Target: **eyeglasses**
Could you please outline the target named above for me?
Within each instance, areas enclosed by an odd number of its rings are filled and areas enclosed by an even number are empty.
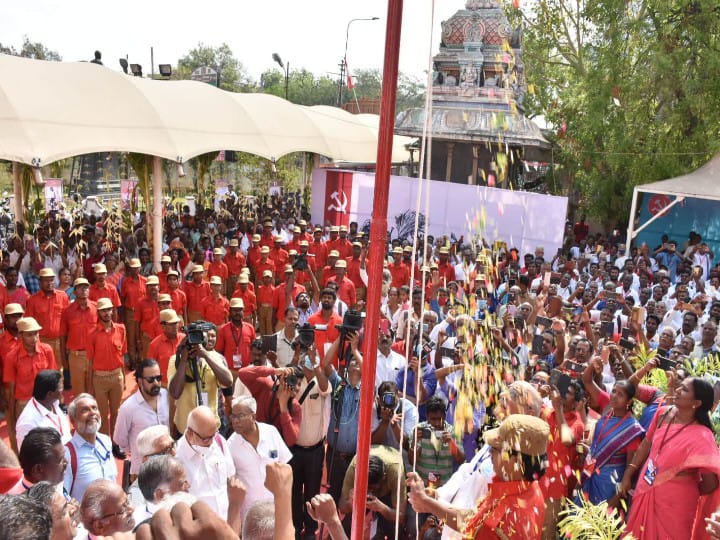
[[[143,380],[149,384],[156,383],[160,383],[162,380],[162,375],[157,375],[159,376],[146,377],[142,377]]]
[[[188,431],[192,432],[202,443],[210,443],[216,435],[217,431],[216,431],[212,434],[209,436],[203,436],[194,430],[192,428],[188,427]]]
[[[242,419],[252,416],[252,413],[238,413],[236,414],[231,414],[230,417],[231,421],[233,419],[243,420]]]
[[[112,518],[121,517],[127,516],[128,514],[132,513],[133,509],[130,500],[126,497],[121,507],[121,510],[117,512],[105,515],[98,519],[101,520]]]
[[[146,457],[153,457],[171,454],[176,448],[176,443],[177,442],[173,441],[168,445],[162,449],[158,452],[149,455]]]

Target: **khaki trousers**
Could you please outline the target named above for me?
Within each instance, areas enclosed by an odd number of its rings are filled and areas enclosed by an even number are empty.
[[[11,446],[14,452],[18,455],[19,449],[17,448],[16,427],[17,421],[19,417],[30,400],[16,400],[15,405],[14,414],[8,416],[8,433]]]
[[[228,278],[226,285],[226,296],[229,300],[231,298],[234,292],[237,282],[239,276],[237,275],[230,275]]]
[[[131,362],[135,362],[138,357],[136,327],[135,311],[132,309],[125,308],[124,313],[124,322],[126,329],[126,334],[128,354]]]
[[[141,339],[141,355],[138,361],[141,361],[146,358],[147,358],[147,354],[150,343],[153,339],[145,333],[143,333]]]
[[[259,305],[258,308],[258,314],[260,330],[260,335],[270,335],[274,333],[273,324],[273,311],[272,306],[268,305]]]
[[[102,426],[100,431],[112,437],[113,435],[118,411],[121,403],[124,387],[124,376],[122,367],[111,371],[93,371],[93,380],[94,394],[102,420]],[[110,419],[108,424],[108,415]]]
[[[90,367],[89,362],[87,358],[87,354],[85,350],[77,350],[75,351],[68,351],[69,359],[69,369],[74,393],[76,396],[80,394],[88,391],[86,384],[88,371]]]
[[[49,345],[52,349],[55,357],[55,361],[57,370],[63,372],[64,362],[64,358],[62,358],[60,345],[61,343],[61,338],[45,338],[41,337],[40,339],[42,343]]]

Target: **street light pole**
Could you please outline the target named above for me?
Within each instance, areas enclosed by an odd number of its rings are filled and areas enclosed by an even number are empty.
[[[368,17],[364,18],[353,18],[347,23],[346,32],[346,36],[344,54],[340,64],[340,75],[337,107],[342,107],[343,93],[344,79],[347,69],[347,54],[349,34],[349,29],[351,24],[356,21],[372,21],[379,20],[379,17]]]
[[[288,100],[289,84],[289,72],[290,64],[288,61],[285,65],[281,58],[277,53],[273,53],[272,56],[273,60],[284,70],[285,78],[285,99]]]

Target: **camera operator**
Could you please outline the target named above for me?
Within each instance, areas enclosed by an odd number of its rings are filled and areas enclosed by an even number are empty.
[[[302,410],[302,418],[296,444],[290,448],[294,458],[290,461],[293,471],[292,505],[293,521],[298,534],[305,528],[304,538],[314,538],[318,524],[306,514],[305,505],[320,491],[325,453],[324,443],[329,419],[329,408],[326,406],[331,394],[330,387],[314,343],[314,328],[308,324],[300,327],[293,345],[294,353],[291,364],[301,367],[304,375],[301,380],[298,401]]]
[[[405,451],[409,448],[409,440],[418,422],[418,413],[417,408],[411,401],[400,397],[397,385],[394,381],[382,381],[378,387],[376,400],[373,405],[372,426],[371,424],[372,434],[371,443],[384,445]],[[400,448],[401,428],[404,433],[403,438],[403,449]]]
[[[257,402],[257,410],[256,417],[257,421],[274,425],[281,434],[287,446],[291,447],[296,444],[302,418],[302,410],[296,398],[298,394],[303,373],[299,366],[291,366],[283,368],[250,365],[238,370],[238,378],[245,385]]]
[[[169,392],[172,397],[177,400],[175,409],[174,422],[179,432],[185,432],[187,425],[187,419],[189,412],[199,405],[204,405],[210,408],[215,415],[219,426],[220,422],[218,411],[218,388],[229,388],[232,384],[232,376],[223,356],[214,350],[217,337],[217,328],[211,323],[200,321],[187,327],[187,336],[178,347],[175,361],[171,361],[168,367]]]

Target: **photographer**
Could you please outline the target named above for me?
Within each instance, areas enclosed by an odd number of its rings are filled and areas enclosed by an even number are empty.
[[[187,336],[179,345],[175,360],[168,365],[169,392],[172,397],[177,400],[175,409],[174,422],[179,432],[186,432],[188,413],[200,404],[210,408],[215,415],[219,426],[220,422],[218,411],[218,388],[229,388],[232,384],[232,376],[223,356],[214,350],[217,338],[217,330],[213,324],[199,321],[187,327]]]
[[[298,335],[297,331],[298,321],[298,310],[290,306],[285,309],[284,316],[284,327],[275,334],[276,338],[276,351],[268,351],[268,357],[275,367],[287,367],[293,360],[293,358],[297,352],[294,347],[295,342]]]
[[[418,414],[417,409],[413,403],[406,399],[401,398],[395,381],[384,381],[379,384],[372,419],[372,433],[371,444],[380,444],[393,447],[400,450],[401,428],[404,433],[403,438],[403,450],[408,449],[408,442],[418,422]]]
[[[288,447],[295,445],[297,441],[302,417],[302,410],[296,398],[300,388],[300,380],[303,375],[301,367],[293,366],[285,368],[278,368],[250,365],[238,370],[238,376],[241,382],[245,385],[257,402],[257,421],[274,425],[281,434]]]

